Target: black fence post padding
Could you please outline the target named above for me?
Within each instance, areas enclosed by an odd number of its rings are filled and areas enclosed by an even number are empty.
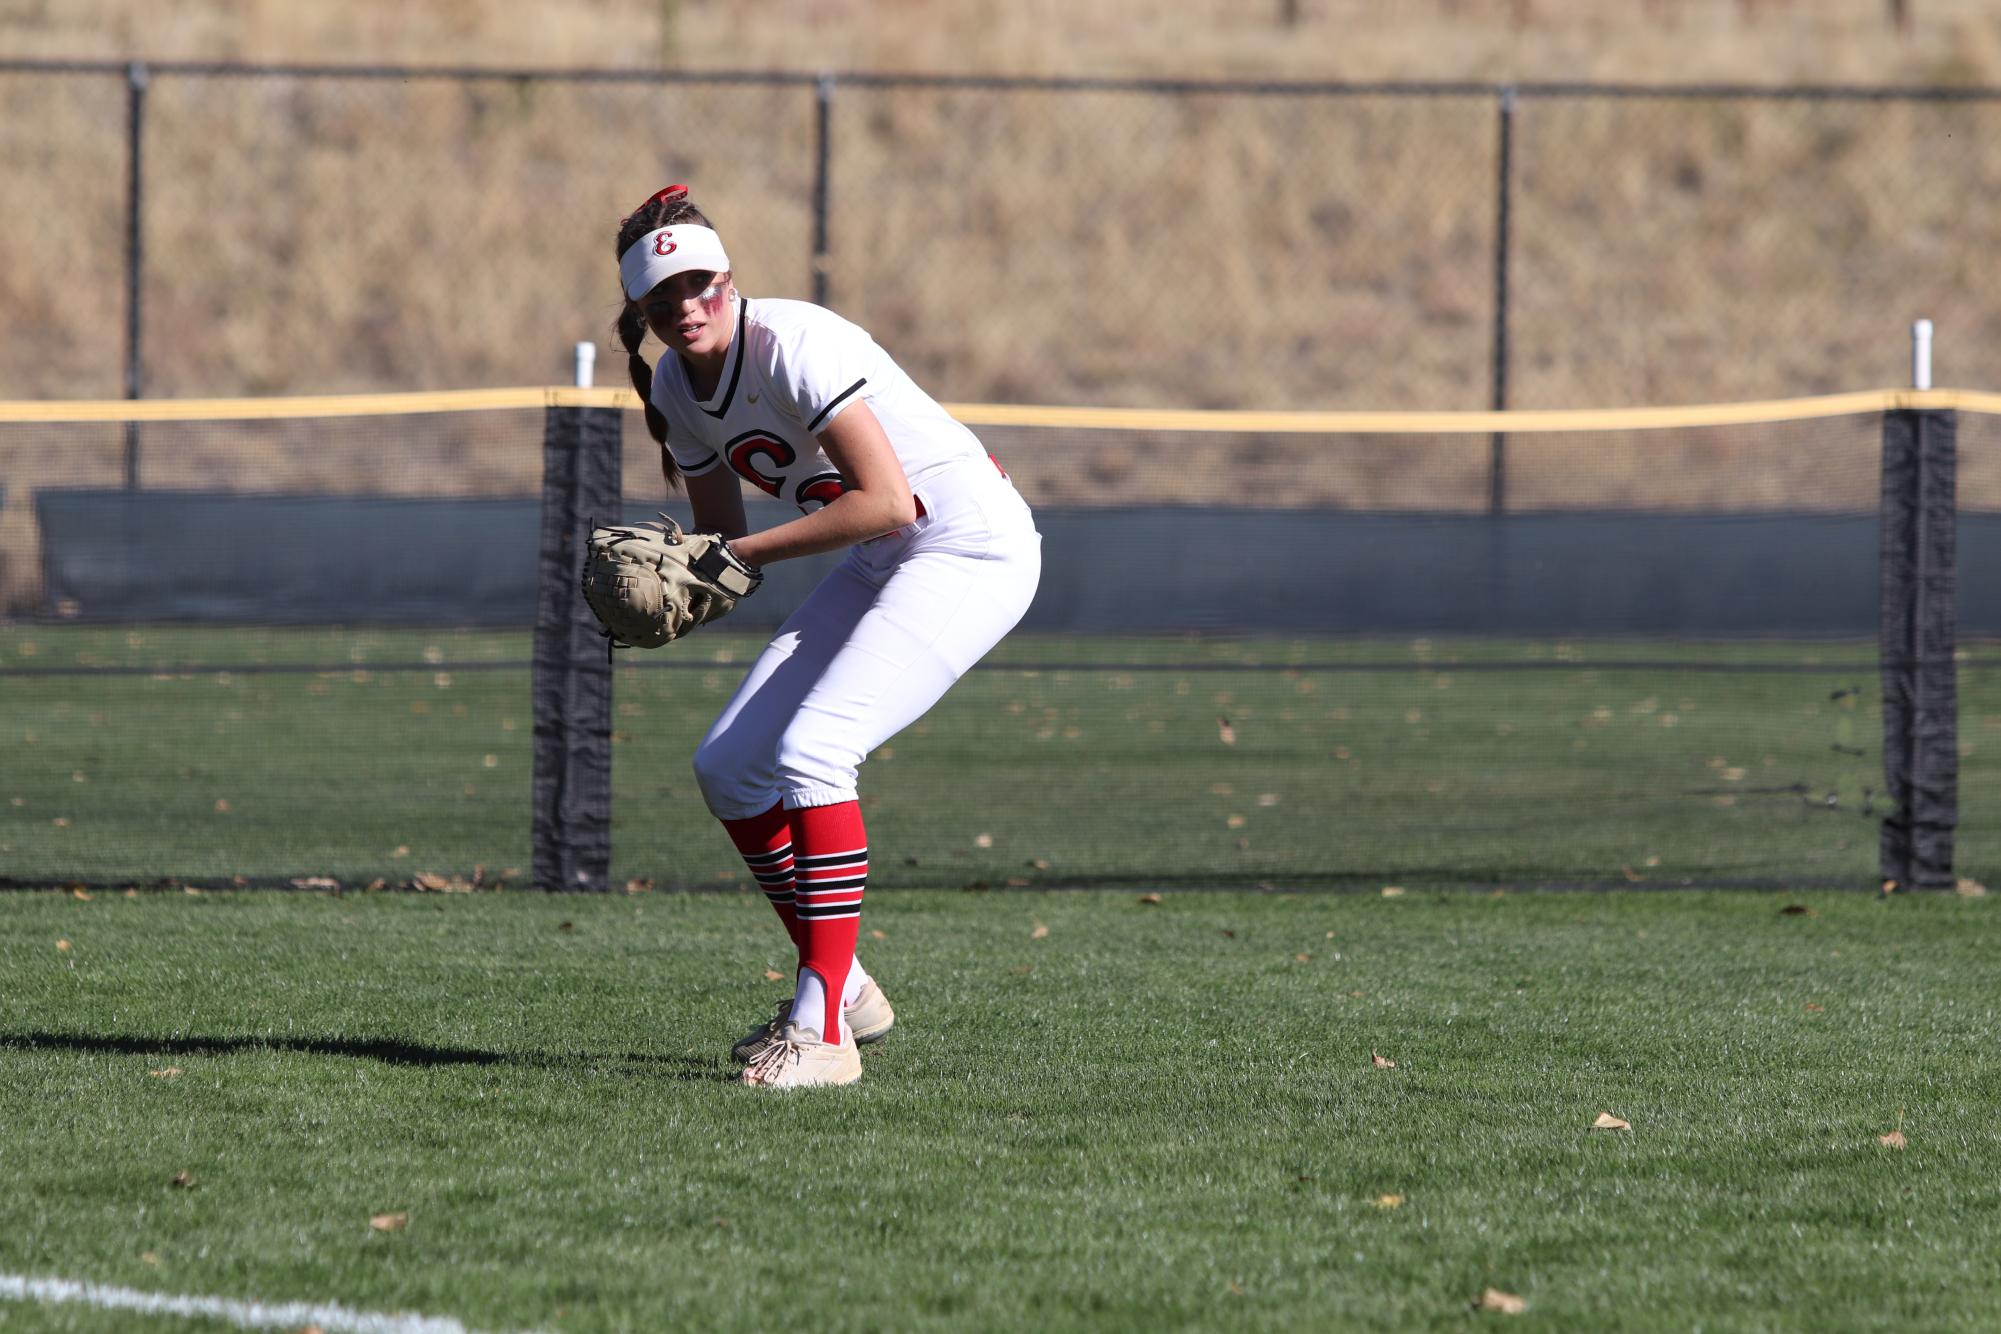
[[[546,889],[606,891],[610,888],[611,712],[612,673],[605,642],[581,594],[582,551],[593,519],[615,523],[619,516],[622,453],[620,413],[616,409],[550,407],[545,428],[543,501],[532,685],[534,728],[532,867],[535,883]]]
[[[1883,693],[1885,780],[1893,809],[1881,827],[1881,874],[1902,889],[1951,887],[1957,813],[1956,586],[1956,413],[1949,410],[1893,410],[1884,414],[1881,509],[1881,668]]]

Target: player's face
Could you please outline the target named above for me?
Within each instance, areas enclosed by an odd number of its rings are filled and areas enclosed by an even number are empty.
[[[714,355],[726,349],[732,332],[729,308],[730,274],[693,271],[667,278],[650,291],[638,303],[651,331],[672,350],[690,356]]]

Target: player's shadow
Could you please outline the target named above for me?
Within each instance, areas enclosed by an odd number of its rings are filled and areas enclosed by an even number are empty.
[[[617,1075],[699,1082],[728,1082],[736,1076],[710,1059],[632,1052],[614,1053],[523,1051],[501,1051],[433,1044],[390,1038],[180,1036],[171,1038],[111,1035],[0,1031],[0,1050],[50,1050],[97,1054],[138,1055],[150,1058],[270,1051],[372,1060],[386,1064],[417,1067],[494,1066],[561,1070],[571,1073],[595,1067]]]

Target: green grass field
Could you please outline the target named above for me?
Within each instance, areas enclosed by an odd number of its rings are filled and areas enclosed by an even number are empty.
[[[765,969],[789,967],[776,923],[752,895],[149,893],[0,895],[0,1274],[85,1279],[139,1290],[449,1315],[479,1329],[1086,1328],[1988,1330],[2001,1314],[2001,1077],[1994,1059],[1994,899],[1724,893],[1303,895],[955,892],[881,890],[869,897],[863,952],[901,1014],[854,1088],[780,1096],[730,1086],[726,1047],[778,993]],[[220,1325],[0,1301],[0,1330],[185,1330]],[[1527,1300],[1520,1319],[1468,1312],[1488,1286]],[[1591,1130],[1603,1111],[1632,1128]]]
[[[790,948],[695,796],[686,757],[758,642],[705,636],[697,658],[625,658],[615,710],[615,895],[550,897],[524,888],[532,730],[520,634],[17,626],[0,628],[0,877],[74,890],[0,894],[0,1280],[87,1280],[145,1292],[446,1315],[479,1329],[1074,1327],[1461,1328],[1488,1286],[1526,1299],[1525,1329],[1989,1329],[2001,1315],[2001,1085],[1992,1056],[1992,899],[1804,892],[1803,885],[1874,883],[1880,724],[1873,657],[1857,646],[1016,640],[863,771],[874,864],[862,951],[902,1015],[856,1089],[776,1098],[731,1086],[726,1049],[787,983]],[[1961,871],[1981,875],[2001,829],[1984,740],[2001,721],[2001,679],[1973,662],[1962,671]],[[0,1299],[0,1329],[222,1329],[221,1323]],[[370,893],[425,873],[472,881],[482,893]],[[230,889],[334,876],[341,894]],[[1664,892],[1560,895],[1533,886],[1597,882]],[[1782,893],[1701,893],[1686,882],[1770,884]],[[146,669],[118,676],[34,675],[71,666]]]
[[[1870,646],[1074,640],[1020,638],[995,655],[1011,667],[969,675],[926,720],[875,753],[862,772],[878,884],[923,888],[1084,886],[1339,887],[1578,884],[1874,886],[1881,791],[1879,684]],[[532,721],[526,671],[523,633],[0,627],[0,730],[10,758],[0,777],[0,875],[17,882],[115,887],[172,877],[211,887],[327,875],[356,886],[429,874],[520,883],[528,861]],[[689,887],[744,884],[742,868],[697,799],[687,757],[761,641],[739,633],[621,661],[615,704],[614,877]],[[1978,877],[2001,859],[2001,793],[1986,740],[2001,723],[2001,672],[1969,666],[1962,674],[1961,864]],[[1730,673],[1660,668],[1660,659],[1803,669]],[[158,669],[112,676],[21,675],[67,665]],[[328,665],[328,671],[219,672],[221,665]]]

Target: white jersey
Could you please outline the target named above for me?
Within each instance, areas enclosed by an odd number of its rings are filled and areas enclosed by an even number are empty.
[[[748,299],[738,293],[735,330],[715,392],[708,400],[697,400],[679,355],[662,356],[654,375],[650,398],[669,423],[668,447],[682,472],[697,477],[725,465],[755,486],[811,514],[843,492],[844,480],[815,438],[845,408],[866,400],[884,430],[914,491],[943,480],[943,473],[971,461],[991,470],[986,451],[975,436],[914,383],[865,330],[823,307],[793,299]]]

